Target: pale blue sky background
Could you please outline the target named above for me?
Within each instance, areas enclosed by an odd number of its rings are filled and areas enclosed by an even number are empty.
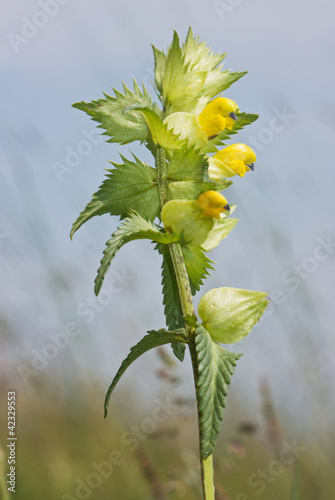
[[[260,114],[259,120],[239,135],[238,141],[254,144],[258,159],[254,173],[237,180],[227,195],[230,203],[237,203],[240,222],[228,239],[212,255],[217,271],[204,287],[233,286],[269,292],[273,300],[271,312],[243,344],[232,346],[238,352],[245,352],[235,376],[236,393],[247,397],[249,408],[258,408],[257,387],[262,376],[267,376],[278,408],[300,426],[301,408],[313,408],[313,416],[304,420],[309,426],[321,416],[326,428],[335,404],[329,381],[334,381],[334,247],[318,253],[320,241],[335,240],[334,219],[334,28],[334,2],[294,1],[269,2],[264,0],[218,1],[125,1],[121,2],[70,0],[41,16],[43,1],[22,0],[2,5],[0,58],[1,70],[1,187],[0,210],[1,312],[4,336],[0,362],[13,384],[28,391],[40,375],[55,373],[60,387],[65,386],[68,373],[83,379],[95,372],[106,388],[127,351],[147,330],[164,326],[160,292],[160,260],[148,242],[129,243],[120,253],[113,264],[115,271],[132,276],[120,291],[108,297],[98,312],[83,314],[93,296],[93,282],[105,242],[117,226],[117,219],[106,216],[88,222],[70,243],[70,226],[100,184],[109,160],[118,161],[118,151],[129,157],[128,148],[141,158],[151,162],[149,154],[138,145],[122,146],[100,143],[79,158],[77,167],[60,178],[55,175],[54,162],[65,163],[67,151],[77,149],[96,125],[83,113],[71,108],[73,101],[97,99],[114,87],[121,90],[121,79],[130,86],[132,76],[150,86],[153,66],[151,43],[164,50],[171,41],[174,28],[184,41],[189,26],[216,51],[227,52],[226,68],[250,72],[224,94],[238,103],[241,110]],[[20,363],[30,369],[35,350],[41,352],[50,341],[50,335],[63,330],[68,320],[78,323],[81,333],[24,384],[16,368]],[[125,378],[124,384],[144,382],[150,399],[152,379],[151,366],[159,365],[154,352],[131,367]],[[193,388],[188,360],[182,370],[186,387]],[[29,22],[33,21],[42,27],[29,32]],[[300,276],[295,266],[303,266]],[[322,261],[314,259],[322,254]]]

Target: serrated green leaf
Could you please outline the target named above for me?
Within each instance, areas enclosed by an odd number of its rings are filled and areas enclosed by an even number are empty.
[[[182,251],[184,258],[187,271],[190,283],[191,291],[192,295],[199,291],[204,279],[209,275],[208,269],[214,270],[211,264],[214,262],[208,259],[201,248],[197,246],[182,246]]]
[[[167,174],[168,185],[167,188],[167,194],[168,200],[184,199],[189,200],[196,200],[204,191],[217,189],[217,183],[208,178],[204,179],[207,169],[207,158],[202,154],[192,148],[191,149],[175,150],[168,165]]]
[[[167,124],[163,123],[162,119],[156,112],[151,109],[143,107],[145,108],[137,108],[143,115],[150,131],[151,137],[155,145],[159,145],[164,148],[168,149],[181,148],[185,143],[185,141],[179,139],[177,135],[173,133],[172,129],[168,129]]]
[[[241,78],[245,73],[222,71],[222,66],[218,66],[226,56],[219,54],[215,56],[205,43],[201,43],[198,38],[194,38],[191,27],[186,40],[182,48],[180,47],[178,35],[174,32],[174,37],[165,60],[165,69],[159,73],[164,76],[161,81],[162,93],[167,106],[167,114],[180,111],[199,114],[206,104],[219,93],[225,90],[234,82]]]
[[[242,355],[225,350],[213,340],[209,334],[202,325],[198,324],[196,331],[196,349],[198,368],[197,395],[200,413],[201,442],[200,446],[202,455],[204,459],[211,455],[216,444],[218,435],[220,428],[220,423],[223,418],[223,414],[226,403],[227,389],[234,371],[237,361]]]
[[[217,95],[230,87],[233,83],[237,81],[248,72],[230,72],[229,70],[221,71],[221,68],[217,68],[217,69],[209,73],[205,81],[205,91],[203,97],[207,97],[206,101],[213,99]]]
[[[221,146],[225,145],[226,141],[230,139],[232,135],[237,134],[239,130],[243,129],[247,125],[253,123],[258,117],[258,115],[254,114],[240,113],[236,113],[237,119],[234,124],[232,129],[225,129],[218,134],[217,136],[210,140],[208,140],[207,144],[201,149],[201,153],[206,153],[217,152],[218,150],[217,146],[221,147]]]
[[[187,340],[185,334],[181,331],[168,331],[164,329],[156,331],[149,331],[136,345],[131,348],[128,356],[122,363],[117,373],[108,389],[105,400],[104,409],[104,417],[106,418],[108,410],[108,406],[111,395],[114,389],[121,377],[129,366],[144,353],[155,347],[173,342],[186,344]]]
[[[159,215],[159,198],[156,181],[157,175],[156,170],[143,163],[134,156],[136,163],[128,160],[121,156],[124,161],[123,164],[112,163],[116,168],[108,170],[107,178],[99,188],[73,225],[71,236],[86,222],[94,216],[101,215],[108,213],[112,215],[118,215],[123,218],[127,216],[130,210],[138,212],[142,217],[153,220]]]
[[[169,248],[165,245],[159,244],[156,247],[163,258],[161,269],[162,269],[162,289],[163,295],[164,315],[165,313],[167,327],[172,330],[183,327],[184,326],[183,317],[180,301],[178,285],[176,280],[174,268]]]
[[[162,91],[162,84],[164,77],[165,72],[166,56],[163,52],[152,45],[153,50],[154,54],[155,66],[155,78],[156,88],[161,95]]]
[[[171,345],[172,349],[174,354],[180,362],[183,362],[185,355],[186,346],[184,343],[178,342],[172,342]]]
[[[201,129],[198,120],[197,116],[191,113],[181,111],[170,114],[165,118],[163,123],[167,125],[168,129],[170,130],[182,141],[190,148],[193,146],[194,148],[199,150],[202,147],[207,143],[207,135],[205,131]]]
[[[158,110],[157,104],[153,103],[151,97],[143,85],[143,92],[134,79],[134,92],[130,91],[124,83],[124,94],[114,89],[115,97],[104,94],[106,99],[100,99],[89,103],[81,102],[73,104],[73,107],[84,111],[100,124],[99,127],[105,130],[104,134],[110,137],[109,142],[117,142],[121,144],[126,144],[136,140],[145,141],[149,133],[148,127],[142,113],[132,108],[139,107],[145,107],[154,111]]]
[[[95,293],[98,295],[104,280],[106,274],[116,254],[123,245],[131,241],[139,239],[148,239],[158,243],[166,244],[178,241],[178,236],[159,229],[149,221],[144,219],[138,214],[134,212],[129,217],[124,220],[122,225],[114,232],[111,239],[107,241],[100,267],[99,267],[95,281]]]
[[[184,61],[179,43],[179,38],[176,32],[174,32],[173,41],[168,51],[166,58],[164,77],[162,84],[162,94],[167,107],[167,114],[177,111],[190,112],[189,103],[194,97],[194,89],[192,83],[192,75],[188,74],[187,70],[187,66]],[[202,73],[202,82],[205,82],[205,72]],[[182,99],[184,96],[184,106],[182,106]]]
[[[182,55],[186,64],[188,64],[191,70],[202,71],[212,71],[223,61],[227,54],[219,54],[215,55],[212,51],[206,44],[206,42],[200,42],[199,37],[194,37],[192,28],[190,27],[186,38],[185,43],[182,48]]]
[[[191,180],[202,181],[207,165],[207,160],[204,154],[201,154],[193,148],[190,149],[174,150],[171,158],[168,164],[167,173],[167,181],[180,181]]]

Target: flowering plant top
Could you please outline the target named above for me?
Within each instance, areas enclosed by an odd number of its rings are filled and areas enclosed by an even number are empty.
[[[236,207],[222,192],[232,184],[231,178],[237,175],[241,177],[254,169],[256,155],[250,147],[240,143],[226,144],[239,130],[255,121],[258,115],[241,112],[237,103],[221,94],[246,73],[223,70],[222,64],[225,54],[215,54],[195,37],[190,29],[184,44],[180,45],[178,35],[174,33],[172,44],[166,53],[154,47],[155,71],[154,89],[159,101],[154,101],[145,87],[140,88],[135,80],[133,92],[123,83],[123,93],[114,89],[115,96],[106,95],[97,101],[75,103],[74,107],[84,111],[98,123],[108,141],[123,145],[139,140],[153,155],[153,165],[148,165],[136,157],[128,159],[121,155],[121,163],[113,162],[104,181],[73,225],[71,236],[86,222],[96,215],[110,214],[120,218],[122,223],[107,242],[95,282],[95,293],[99,293],[106,274],[116,254],[124,244],[137,239],[147,239],[155,243],[162,258],[162,276],[163,302],[167,328],[149,332],[133,347],[121,366],[108,390],[105,403],[105,415],[111,394],[123,373],[136,358],[155,346],[170,343],[177,358],[182,362],[187,344],[191,354],[197,396],[203,491],[205,499],[215,499],[212,477],[212,456],[225,406],[227,391],[239,355],[224,349],[219,343],[234,343],[244,338],[262,315],[267,304],[266,293],[223,287],[211,290],[201,298],[198,311],[199,320],[193,308],[192,296],[198,291],[212,266],[206,253],[217,247],[239,221],[231,216]]]

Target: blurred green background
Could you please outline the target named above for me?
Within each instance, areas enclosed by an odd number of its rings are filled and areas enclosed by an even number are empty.
[[[117,217],[94,218],[80,230],[71,243],[69,237],[70,226],[100,184],[109,160],[118,162],[120,152],[130,158],[129,151],[152,164],[149,154],[137,144],[124,147],[105,143],[87,116],[71,108],[72,102],[96,99],[121,87],[122,80],[130,87],[132,75],[149,88],[154,74],[150,43],[164,50],[171,40],[174,28],[184,41],[189,25],[216,52],[227,52],[226,68],[250,72],[224,94],[238,103],[242,111],[260,114],[260,119],[237,136],[255,149],[258,159],[255,172],[237,180],[227,193],[228,201],[237,205],[238,227],[211,255],[217,269],[198,295],[216,286],[230,286],[270,292],[271,304],[261,322],[246,340],[232,347],[243,354],[232,381],[215,460],[218,499],[245,500],[328,500],[333,497],[335,456],[334,335],[334,214],[335,210],[332,147],[334,140],[334,29],[334,4],[329,0],[270,3],[263,0],[222,0],[117,2],[78,0],[20,1],[2,6],[0,62],[1,80],[1,101],[0,320],[1,335],[0,370],[1,478],[7,473],[7,391],[15,390],[17,403],[17,499],[201,499],[198,464],[198,447],[191,365],[188,357],[183,364],[173,360],[169,348],[150,352],[129,368],[114,395],[108,419],[103,420],[103,396],[123,358],[147,330],[164,327],[160,285],[160,259],[148,242],[135,242],[125,246],[115,260],[98,301],[93,295],[93,282],[106,240],[117,227]]]

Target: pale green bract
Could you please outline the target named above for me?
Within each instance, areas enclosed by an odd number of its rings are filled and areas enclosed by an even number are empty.
[[[255,292],[247,290],[224,287],[212,289],[204,294],[199,303],[198,310],[199,317],[203,320],[203,324],[206,329],[214,340],[225,344],[238,342],[248,335],[251,329],[260,319],[268,303],[267,293],[261,292]]]
[[[177,112],[169,115],[165,118],[164,122],[169,130],[172,130],[173,134],[177,135],[180,140],[186,140],[189,146],[193,146],[197,149],[200,149],[207,144],[207,137],[206,132],[202,130],[199,124],[196,116],[190,113],[182,112]]]

